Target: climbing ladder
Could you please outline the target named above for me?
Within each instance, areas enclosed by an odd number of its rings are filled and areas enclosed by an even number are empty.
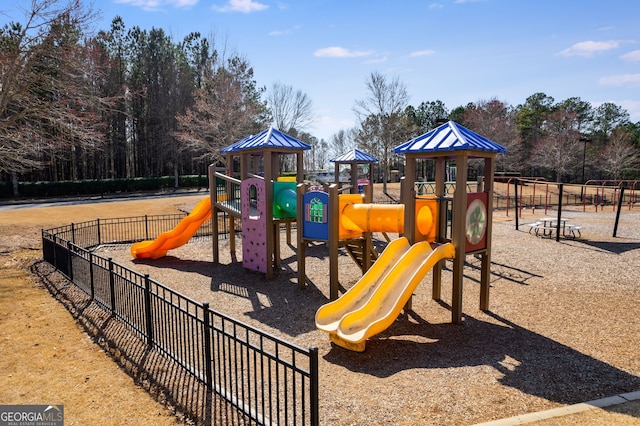
[[[344,240],[342,244],[345,250],[359,267],[360,267],[363,273],[366,272],[364,258],[365,260],[365,238],[358,238],[356,239],[352,239]],[[369,264],[372,264],[378,258],[378,254],[375,247],[371,246],[371,249],[368,254],[370,260]]]

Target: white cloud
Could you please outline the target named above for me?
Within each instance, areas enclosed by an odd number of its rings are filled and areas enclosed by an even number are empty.
[[[119,3],[131,5],[135,7],[139,7],[146,11],[155,11],[160,10],[160,0],[116,0],[116,3]]]
[[[579,42],[560,52],[559,55],[564,56],[577,56],[590,57],[598,53],[618,48],[622,42],[611,39],[610,41],[589,41]]]
[[[295,32],[301,28],[301,26],[297,25],[292,28],[281,30],[274,30],[269,32],[268,35],[273,36],[279,36],[291,34]]]
[[[199,0],[172,0],[172,4],[173,2],[176,7],[189,7],[193,6],[197,4]]]
[[[160,11],[164,7],[187,8],[193,6],[197,4],[199,0],[116,0],[116,3],[127,4],[135,7],[139,7],[146,11]]]
[[[430,5],[429,3],[428,9],[433,10],[437,10],[445,8],[443,7],[445,6],[441,3],[431,3]]]
[[[250,13],[265,10],[270,6],[251,0],[229,0],[227,4],[223,6],[213,6],[212,9],[219,12],[233,12]]]
[[[632,62],[640,62],[640,50],[635,50],[630,52],[629,52],[621,56],[621,59]]]
[[[414,51],[409,54],[410,57],[415,57],[428,56],[437,53],[433,50],[426,49],[428,50],[424,50]]]
[[[640,86],[640,73],[635,74],[623,74],[606,76],[599,79],[598,84],[605,86]]]
[[[337,57],[341,58],[360,57],[369,56],[373,54],[373,51],[353,51],[342,47],[334,46],[332,47],[322,48],[315,51],[314,54],[317,57]]]

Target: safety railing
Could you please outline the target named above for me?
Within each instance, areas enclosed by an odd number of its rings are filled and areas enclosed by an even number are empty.
[[[235,215],[239,215],[241,210],[241,180],[233,178],[222,173],[215,172],[214,176],[217,182],[222,183],[216,185],[216,190],[215,188],[216,196],[215,205],[228,213]]]
[[[144,275],[94,253],[91,248],[103,244],[152,238],[178,223],[179,215],[101,219],[42,231],[43,258],[65,276],[110,318],[118,322],[131,338],[125,341],[138,340],[147,348],[143,352],[159,354],[203,386],[214,398],[194,395],[192,380],[181,378],[185,388],[167,381],[166,369],[146,372],[158,383],[164,383],[173,400],[185,410],[199,424],[278,424],[319,425],[318,390],[318,348],[304,349],[210,309],[208,303],[199,303]],[[130,344],[121,344],[117,349],[129,359],[135,359],[135,353],[126,354]],[[214,408],[220,399],[227,407],[223,410]]]

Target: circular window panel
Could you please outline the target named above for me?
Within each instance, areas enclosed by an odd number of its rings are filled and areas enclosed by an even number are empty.
[[[481,241],[485,235],[487,223],[487,211],[484,202],[480,199],[474,199],[468,206],[466,214],[466,238],[470,244],[475,245]]]

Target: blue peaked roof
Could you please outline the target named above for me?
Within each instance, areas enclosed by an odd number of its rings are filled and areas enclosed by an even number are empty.
[[[300,150],[310,150],[311,146],[273,127],[269,127],[256,135],[249,136],[221,150],[222,153],[229,153],[255,149],[261,149],[268,148],[275,149]]]
[[[394,152],[398,154],[428,153],[443,152],[450,152],[466,150],[494,153],[506,153],[506,148],[476,133],[453,121],[450,121],[426,133],[400,145],[394,148]]]
[[[235,149],[236,145],[238,145],[254,136],[252,135],[250,136],[245,138],[239,141],[238,141],[231,145],[221,149],[222,154],[223,153],[227,153],[234,152],[237,150]]]
[[[330,162],[336,162],[340,163],[347,162],[370,163],[376,163],[380,160],[357,149],[354,149],[350,151],[341,155],[334,159],[330,160]]]

